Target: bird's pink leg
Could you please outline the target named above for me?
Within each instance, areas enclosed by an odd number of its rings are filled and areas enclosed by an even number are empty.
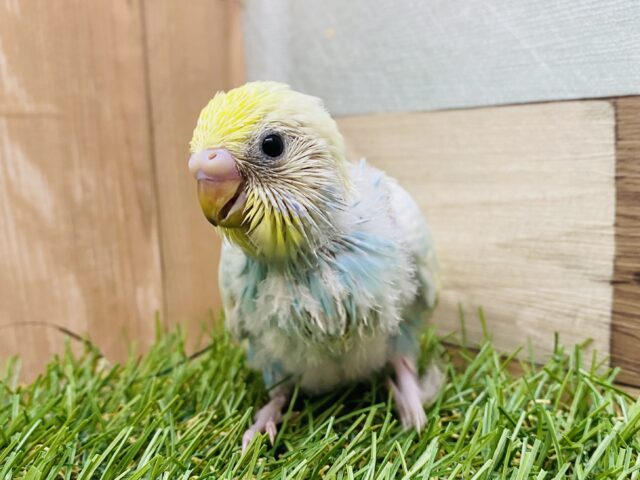
[[[244,452],[257,432],[263,433],[267,433],[272,445],[274,442],[277,431],[277,425],[283,420],[282,410],[289,397],[288,393],[282,390],[278,390],[272,394],[270,401],[259,410],[255,415],[253,425],[244,433],[242,441],[242,451]]]
[[[393,394],[397,410],[402,424],[404,428],[408,429],[412,427],[419,431],[426,425],[426,416],[423,405],[427,401],[424,389],[421,385],[417,375],[417,370],[414,361],[407,357],[399,355],[392,358],[390,362],[395,372],[395,381],[388,377],[388,384]]]

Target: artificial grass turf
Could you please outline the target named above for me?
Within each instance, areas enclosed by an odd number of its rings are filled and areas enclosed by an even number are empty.
[[[184,363],[184,340],[178,331],[160,335],[150,352],[139,358],[133,356],[125,365],[106,367],[97,350],[88,347],[80,357],[68,352],[50,363],[45,373],[30,385],[17,385],[12,368],[2,381],[0,397],[0,479],[178,479],[205,478],[310,479],[315,478],[364,479],[421,478],[502,479],[639,479],[640,465],[640,402],[612,384],[614,372],[604,370],[576,347],[567,355],[560,346],[542,369],[523,362],[523,373],[516,377],[507,368],[508,359],[501,357],[487,340],[476,353],[463,349],[456,367],[430,331],[423,339],[425,358],[438,356],[450,379],[437,402],[428,409],[428,426],[421,434],[401,430],[382,377],[312,399],[296,393],[273,447],[264,436],[258,436],[243,456],[240,450],[241,436],[250,423],[252,412],[268,397],[259,376],[246,368],[243,353],[218,327],[211,334],[212,348],[199,358]]]

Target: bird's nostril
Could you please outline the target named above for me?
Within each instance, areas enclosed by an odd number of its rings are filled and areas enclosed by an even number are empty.
[[[209,160],[213,160],[217,155],[217,153],[216,152],[212,152],[208,154],[208,158]]]

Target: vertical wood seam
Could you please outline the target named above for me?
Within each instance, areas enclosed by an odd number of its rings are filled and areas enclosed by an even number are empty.
[[[640,385],[640,349],[638,345],[640,338],[640,250],[636,242],[640,235],[640,174],[640,96],[613,99],[615,118],[616,166],[615,253],[613,279],[613,293],[610,348],[612,365],[623,369],[617,380],[623,384]]]
[[[140,17],[141,27],[141,37],[143,57],[143,70],[145,89],[145,100],[148,119],[149,141],[153,190],[156,212],[157,224],[156,222],[159,261],[161,280],[162,309],[160,316],[163,324],[166,325],[166,315],[168,311],[168,306],[166,280],[166,267],[164,255],[162,229],[162,216],[160,210],[159,187],[154,117],[153,104],[151,90],[147,24],[145,2],[144,0],[139,0]]]

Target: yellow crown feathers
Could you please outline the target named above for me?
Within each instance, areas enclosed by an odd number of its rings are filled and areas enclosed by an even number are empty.
[[[288,86],[275,82],[252,82],[226,92],[218,92],[210,102],[202,109],[196,125],[190,145],[192,153],[208,148],[224,146],[234,154],[238,154],[244,144],[261,120],[283,100],[289,90]]]

